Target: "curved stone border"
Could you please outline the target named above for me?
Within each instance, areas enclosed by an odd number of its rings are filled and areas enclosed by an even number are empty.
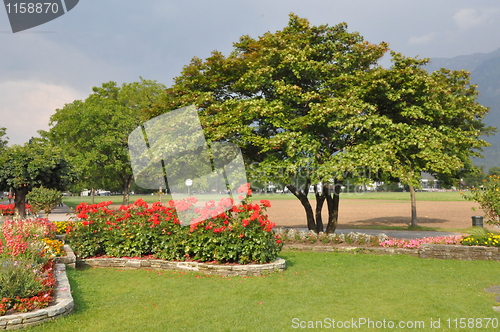
[[[69,282],[66,273],[66,266],[58,262],[55,266],[56,285],[54,300],[54,304],[49,306],[49,307],[26,313],[18,313],[4,316],[0,316],[0,330],[7,330],[24,328],[42,323],[68,314],[72,312],[74,307],[74,302],[71,294]]]
[[[64,245],[63,248],[66,254],[64,257],[57,257],[56,259],[56,263],[61,263],[71,267],[74,268],[76,267],[76,257],[74,253],[69,245]]]
[[[286,266],[285,260],[281,258],[277,258],[272,262],[264,264],[232,265],[224,265],[199,262],[180,262],[155,259],[138,259],[116,258],[93,258],[89,259],[76,260],[77,267],[83,267],[87,266],[94,267],[104,267],[127,268],[137,269],[144,268],[156,270],[170,270],[190,272],[199,272],[207,274],[230,276],[240,275],[245,276],[257,276],[285,270]]]

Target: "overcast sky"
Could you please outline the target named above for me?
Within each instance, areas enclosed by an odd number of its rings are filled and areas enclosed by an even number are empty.
[[[259,36],[266,32],[280,30],[286,26],[290,12],[306,18],[314,25],[347,23],[350,31],[357,31],[371,43],[388,42],[392,49],[408,56],[432,57],[451,57],[479,52],[488,53],[500,47],[500,2],[495,0],[416,0],[412,1],[396,0],[215,0],[82,0],[70,12],[50,22],[22,32],[12,33],[5,9],[0,7],[0,127],[6,127],[10,144],[24,144],[41,129],[47,130],[49,119],[56,109],[77,99],[85,99],[91,92],[91,88],[111,80],[120,83],[137,81],[140,76],[171,86],[173,79],[194,55],[204,59],[215,49],[227,55],[241,35]]]

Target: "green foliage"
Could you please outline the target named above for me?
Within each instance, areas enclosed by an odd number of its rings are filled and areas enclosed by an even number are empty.
[[[495,166],[491,168],[490,168],[488,172],[488,175],[493,176],[491,175],[495,175],[500,176],[500,167],[496,166]]]
[[[47,290],[47,287],[40,282],[41,274],[43,264],[38,263],[26,258],[13,259],[0,256],[0,298],[14,298],[16,297],[25,298],[34,296],[39,293]]]
[[[94,87],[92,94],[83,101],[77,100],[56,111],[50,120],[50,131],[42,133],[58,146],[64,148],[71,162],[76,166],[80,176],[80,188],[118,188],[124,192],[124,203],[128,205],[128,195],[133,177],[128,154],[128,136],[143,120],[145,110],[154,106],[159,94],[164,90],[164,86],[155,82],[141,79],[141,82],[124,84],[120,87],[114,82],[103,83],[101,87]]]
[[[468,188],[480,186],[486,178],[487,176],[480,167],[473,167],[468,173],[463,176],[463,181],[462,185]]]
[[[28,193],[27,198],[29,202],[33,213],[37,214],[41,211],[44,211],[46,213],[47,217],[55,207],[62,202],[62,194],[59,190],[53,189],[49,189],[42,186],[34,188]]]
[[[263,201],[260,205],[246,202],[225,212],[220,210],[221,205],[208,205],[200,211],[189,227],[182,227],[173,208],[162,206],[158,201],[150,207],[143,200],[137,200],[134,204],[122,207],[117,211],[108,209],[110,202],[104,202],[94,205],[82,204],[77,207],[78,217],[83,219],[68,234],[68,239],[77,255],[82,258],[104,255],[115,257],[136,257],[151,255],[162,259],[182,261],[186,260],[248,263],[253,262],[266,263],[276,258],[281,248],[281,240],[277,239],[272,231],[273,225],[263,213],[269,202]],[[196,202],[191,198],[186,202],[186,207]]]
[[[390,69],[377,68],[367,75],[360,88],[365,91],[364,99],[377,109],[373,114],[389,120],[385,129],[377,125],[371,129],[369,141],[375,140],[387,145],[393,155],[386,159],[394,165],[388,169],[391,175],[410,185],[418,187],[421,172],[425,171],[433,174],[446,185],[452,184],[454,180],[460,178],[466,170],[472,167],[470,156],[481,156],[478,152],[482,147],[490,145],[479,137],[491,132],[492,128],[485,128],[482,120],[489,110],[477,102],[478,90],[470,82],[470,73],[465,71],[452,71],[445,69],[430,74],[422,67],[429,61],[409,58],[393,52],[393,64]]]
[[[473,188],[468,192],[464,193],[463,195],[466,200],[473,201],[479,203],[481,209],[484,211],[486,219],[486,223],[496,225],[500,225],[500,176],[492,175],[487,178],[487,180],[483,180],[483,185]]]
[[[61,190],[65,190],[72,182],[75,176],[72,167],[64,157],[60,149],[43,140],[37,139],[33,139],[22,146],[16,145],[6,148],[4,152],[0,155],[0,189],[7,189],[12,188],[16,196],[16,211],[21,217],[25,217],[25,198],[27,193],[33,188],[41,186]]]
[[[4,140],[4,137],[6,133],[6,128],[0,128],[0,150],[1,150],[6,147],[7,143],[8,136],[7,138],[6,136]]]
[[[392,52],[393,64],[389,69],[376,66],[377,62],[388,50],[387,43],[371,44],[357,33],[348,32],[346,24],[313,26],[306,20],[291,14],[288,26],[274,33],[267,33],[257,39],[245,35],[235,44],[233,52],[227,57],[216,51],[206,60],[195,58],[184,69],[164,98],[165,109],[172,109],[191,104],[198,106],[205,133],[211,141],[228,140],[240,146],[246,159],[251,178],[257,178],[262,183],[269,181],[284,183],[304,206],[308,220],[308,228],[323,231],[322,220],[316,219],[307,196],[310,185],[323,184],[316,187],[317,209],[321,210],[325,199],[329,210],[328,233],[335,230],[338,213],[338,200],[332,190],[351,174],[358,173],[360,166],[369,171],[361,176],[379,180],[397,179],[403,183],[418,187],[422,170],[434,174],[446,185],[451,185],[466,169],[471,167],[470,156],[479,156],[478,149],[489,144],[478,137],[490,131],[481,121],[489,109],[477,103],[477,90],[469,81],[470,74],[464,71],[443,70],[430,74],[423,67],[428,61],[409,58]]]
[[[491,246],[500,247],[500,235],[498,234],[487,231],[483,228],[476,228],[471,234],[463,239],[462,242],[463,245],[474,246]]]

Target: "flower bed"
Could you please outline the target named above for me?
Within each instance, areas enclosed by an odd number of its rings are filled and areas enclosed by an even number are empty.
[[[90,205],[84,203],[77,206],[77,216],[82,220],[67,230],[67,237],[78,258],[85,258],[105,255],[111,257],[138,257],[150,255],[157,259],[172,261],[190,261],[245,264],[270,262],[277,258],[282,246],[281,239],[272,232],[274,225],[264,213],[270,205],[268,201],[262,199],[258,204],[252,203],[249,196],[235,206],[233,200],[226,198],[217,203],[210,201],[202,207],[194,207],[197,202],[193,196],[181,201],[170,201],[168,207],[156,202],[151,206],[142,200],[138,200],[133,204],[114,210],[107,208],[112,202],[106,202]],[[179,217],[180,213],[186,220],[186,214],[190,215],[188,226],[183,226]],[[247,184],[238,190],[244,194],[251,194]]]
[[[72,312],[74,307],[74,302],[71,294],[70,285],[65,272],[65,264],[55,264],[54,271],[57,286],[56,287],[53,302],[48,307],[25,313],[14,313],[2,316],[0,316],[0,330],[4,329],[11,330],[24,328],[42,323],[68,314]]]
[[[0,216],[13,216],[15,213],[15,204],[13,203],[11,204],[0,204]],[[26,210],[29,211],[30,211],[31,207],[30,205],[26,204]]]
[[[338,234],[317,234],[312,231],[300,231],[292,229],[277,229],[285,243],[284,248],[290,250],[309,250],[323,252],[338,252],[384,254],[403,254],[423,258],[471,260],[495,260],[500,261],[500,235],[487,232],[481,229],[476,229],[473,235],[438,237],[430,237],[410,240],[390,238],[383,234],[372,236],[360,233]]]
[[[500,247],[500,235],[492,233],[487,232],[483,232],[485,233],[474,234],[463,238],[462,243],[463,245],[472,246],[477,246],[496,247]]]
[[[46,219],[16,221],[6,220],[3,225],[0,237],[0,316],[16,312],[26,312],[45,307],[53,300],[55,282],[53,258],[59,254],[62,243],[51,238],[55,236],[55,226]]]
[[[421,245],[425,243],[438,244],[454,245],[461,244],[463,236],[450,236],[444,237],[431,237],[416,239],[407,240],[403,239],[388,238],[385,240],[379,243],[380,246],[385,247],[393,247],[411,249],[419,249]]]

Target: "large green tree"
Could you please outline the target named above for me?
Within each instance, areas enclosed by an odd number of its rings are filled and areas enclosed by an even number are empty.
[[[409,186],[411,198],[411,225],[416,227],[417,223],[415,188],[420,187],[421,172],[428,172],[435,176],[445,186],[458,185],[459,179],[474,169],[470,157],[480,157],[481,148],[490,145],[479,137],[491,133],[494,128],[486,127],[482,121],[489,109],[477,102],[478,89],[470,83],[470,74],[465,71],[451,71],[444,68],[430,74],[423,68],[429,60],[408,58],[393,52],[393,65],[389,68],[375,68],[358,85],[363,92],[362,98],[376,109],[375,114],[384,121],[366,131],[370,136],[367,142],[370,147],[374,139],[387,145],[391,155],[389,159],[393,164],[390,174]],[[363,142],[356,149],[359,155],[365,154]]]
[[[268,33],[256,40],[244,35],[236,45],[234,52],[227,58],[217,51],[204,61],[196,57],[185,68],[166,97],[166,109],[193,103],[199,107],[205,133],[210,140],[219,141],[228,140],[239,145],[243,151],[248,163],[258,167],[248,167],[251,173],[262,181],[277,180],[287,184],[287,188],[300,200],[306,212],[308,228],[323,232],[321,213],[325,200],[329,209],[329,219],[330,229],[334,229],[337,221],[339,190],[344,172],[329,166],[334,155],[352,143],[351,135],[340,134],[339,130],[344,123],[343,119],[356,115],[360,99],[352,98],[349,93],[352,76],[370,69],[386,52],[387,44],[374,45],[367,42],[357,33],[348,33],[346,23],[335,26],[311,26],[307,20],[291,15],[289,24],[282,32]],[[316,209],[313,208],[307,196],[311,185],[316,185]],[[330,120],[336,120],[340,124],[333,124]]]
[[[190,104],[198,106],[206,135],[212,141],[230,141],[242,147],[250,172],[262,180],[276,180],[286,183],[287,188],[299,199],[305,210],[309,230],[324,231],[321,213],[326,202],[328,210],[327,232],[333,232],[337,227],[340,189],[347,176],[360,173],[364,178],[397,179],[417,187],[421,170],[427,170],[451,178],[469,165],[468,157],[472,150],[487,143],[477,140],[482,128],[481,118],[487,110],[475,102],[475,87],[468,85],[467,74],[445,71],[430,75],[419,68],[425,61],[405,58],[393,52],[393,65],[387,69],[377,66],[377,62],[388,50],[387,43],[375,44],[368,43],[357,33],[347,32],[347,24],[313,26],[306,20],[291,14],[289,24],[281,31],[265,34],[257,39],[244,35],[234,46],[234,51],[227,57],[216,51],[206,60],[195,58],[185,68],[165,96],[164,105],[167,110]],[[310,187],[314,188],[316,207],[312,206],[308,196]]]
[[[61,150],[47,142],[40,139],[32,139],[30,142],[23,145],[14,145],[6,148],[0,155],[0,188],[7,190],[13,190],[15,195],[15,209],[20,218],[25,218],[26,214],[25,208],[26,196],[29,191],[33,188],[42,186],[49,188],[60,190],[65,190],[71,183],[74,179],[74,174],[71,166],[64,157]]]
[[[133,175],[130,164],[128,152],[128,135],[138,126],[142,123],[144,110],[155,107],[155,101],[164,90],[164,86],[153,81],[141,79],[141,81],[118,86],[115,82],[104,83],[101,87],[94,87],[91,95],[83,101],[77,100],[56,111],[50,121],[50,131],[44,134],[55,144],[63,148],[80,174],[80,185],[95,189],[102,188],[120,188],[124,194],[123,203],[128,205],[130,188],[133,181]]]

